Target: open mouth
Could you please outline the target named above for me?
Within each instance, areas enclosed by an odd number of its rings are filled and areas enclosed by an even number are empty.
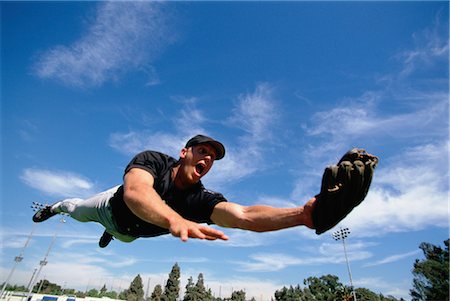
[[[205,169],[205,165],[204,165],[200,163],[199,162],[196,166],[195,164],[195,171],[200,175],[202,175]]]

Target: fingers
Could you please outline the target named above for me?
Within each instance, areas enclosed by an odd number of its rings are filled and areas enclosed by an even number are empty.
[[[201,226],[200,230],[201,230],[204,235],[207,236],[204,238],[211,240],[219,239],[224,240],[228,240],[228,236],[226,236],[223,232],[213,228],[204,226]]]
[[[180,232],[180,239],[185,242],[188,240],[188,235],[189,237],[187,229],[182,229]]]
[[[223,232],[213,228],[205,226],[193,222],[189,222],[182,225],[180,225],[176,228],[171,230],[172,235],[180,238],[183,242],[187,242],[188,238],[193,238],[211,240],[221,239],[222,240],[229,240],[228,236],[223,233]]]

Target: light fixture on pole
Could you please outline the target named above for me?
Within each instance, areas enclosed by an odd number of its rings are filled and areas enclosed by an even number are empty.
[[[35,225],[34,225],[31,232],[30,233],[19,255],[14,258],[15,263],[3,286],[1,290],[0,297],[2,297],[9,282],[18,264],[23,260],[23,256],[24,252],[27,247],[30,240],[33,235],[35,229]]]
[[[41,272],[44,266],[48,264],[47,258],[55,242],[57,235],[58,232],[61,225],[66,222],[64,218],[65,214],[61,214],[60,223],[53,236],[52,240],[44,257],[39,263],[40,266],[36,274],[35,273],[30,282],[30,286],[27,297],[27,300],[29,300],[32,294],[33,289],[35,284],[36,283]]]
[[[344,251],[347,266],[350,282],[352,293],[354,300],[355,301],[357,301],[356,296],[356,294],[353,285],[352,276],[348,259],[346,247],[345,240],[348,236],[350,234],[350,230],[347,228],[339,228],[341,229],[337,231],[332,234],[333,238],[337,241],[342,239]]]

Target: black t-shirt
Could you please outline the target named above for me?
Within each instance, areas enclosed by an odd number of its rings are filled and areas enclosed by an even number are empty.
[[[125,175],[131,168],[140,168],[149,172],[154,178],[154,188],[161,197],[169,206],[183,217],[194,222],[212,224],[210,217],[214,208],[218,203],[227,201],[222,194],[205,189],[201,182],[200,182],[186,190],[179,190],[175,188],[171,175],[172,169],[178,161],[162,153],[151,151],[145,151],[135,156],[127,166],[125,170]],[[137,237],[151,237],[169,233],[168,230],[144,221],[132,213],[123,200],[123,185],[118,190],[110,200],[113,215],[118,225],[120,232]]]

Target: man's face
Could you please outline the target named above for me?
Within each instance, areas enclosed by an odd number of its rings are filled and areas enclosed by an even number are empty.
[[[200,144],[192,147],[186,148],[181,149],[180,157],[183,159],[182,170],[187,181],[192,184],[197,183],[202,177],[208,173],[211,168],[216,157],[216,154],[214,148],[208,144]]]

